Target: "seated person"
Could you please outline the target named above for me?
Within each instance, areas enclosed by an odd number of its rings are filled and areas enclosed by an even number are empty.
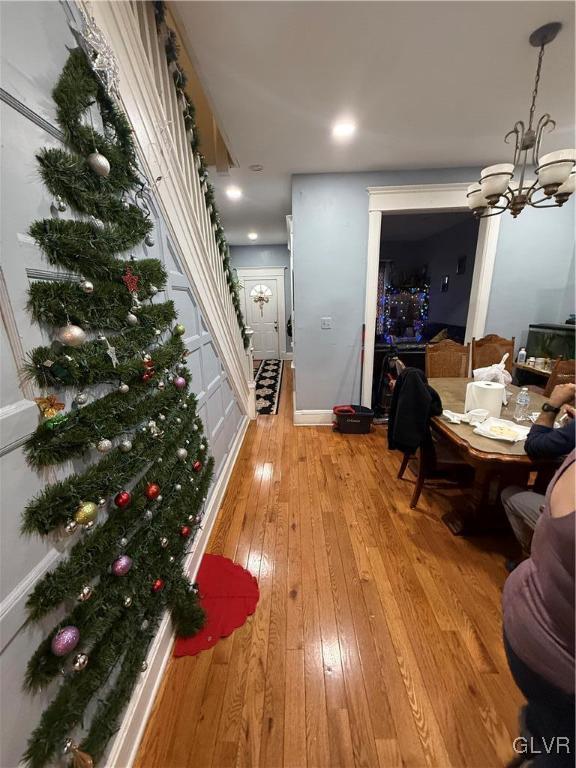
[[[557,385],[527,436],[525,446],[526,453],[532,458],[560,458],[570,453],[576,446],[576,425],[574,403],[576,395],[576,385],[572,384]],[[516,537],[521,545],[525,555],[529,556],[531,537],[545,500],[543,495],[515,486],[510,486],[503,490],[501,498],[508,519]],[[564,425],[554,429],[554,421],[561,409],[565,410],[566,416]],[[517,566],[517,561],[507,561],[507,570],[512,570]]]
[[[543,510],[535,529],[531,554],[506,580],[503,597],[503,617],[504,643],[512,676],[528,702],[522,711],[521,738],[513,742],[518,755],[509,765],[537,768],[573,768],[574,764],[575,672],[575,650],[574,617],[575,581],[576,451],[571,451],[547,489]]]

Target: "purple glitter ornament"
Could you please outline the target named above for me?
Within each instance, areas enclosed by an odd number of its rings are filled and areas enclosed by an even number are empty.
[[[127,574],[130,570],[132,566],[132,559],[127,555],[121,555],[112,563],[112,573],[117,576],[123,576]]]
[[[174,378],[173,383],[176,389],[181,390],[185,388],[186,386],[186,380],[183,376],[178,376]]]
[[[65,656],[75,649],[80,639],[80,633],[77,627],[70,625],[62,628],[55,634],[51,642],[51,649],[53,654],[59,657]]]

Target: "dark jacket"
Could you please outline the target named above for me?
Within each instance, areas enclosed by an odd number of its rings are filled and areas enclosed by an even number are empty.
[[[568,421],[564,426],[557,428],[552,428],[542,425],[534,424],[531,428],[529,433],[526,439],[525,446],[526,453],[533,459],[545,458],[559,458],[568,455],[576,446],[576,421],[570,417]]]
[[[413,368],[406,368],[399,376],[395,384],[389,416],[388,429],[388,440],[389,448],[399,450],[405,453],[412,454],[429,436],[429,422],[431,417],[442,414],[442,404],[438,393],[428,385],[425,374],[420,370]]]

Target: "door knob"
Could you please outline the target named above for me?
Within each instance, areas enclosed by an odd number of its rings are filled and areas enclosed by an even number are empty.
[[[275,331],[278,332],[278,322],[276,321],[274,321]]]

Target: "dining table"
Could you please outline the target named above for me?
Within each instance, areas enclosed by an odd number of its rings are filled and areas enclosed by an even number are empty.
[[[560,463],[560,459],[532,459],[525,453],[525,440],[514,442],[489,438],[476,433],[473,426],[467,423],[452,423],[445,415],[432,417],[431,430],[446,441],[456,450],[461,458],[474,469],[474,480],[464,508],[453,510],[442,518],[453,533],[458,535],[501,528],[505,522],[499,499],[501,490],[508,485],[519,485],[526,488],[532,480],[535,490],[543,491]],[[471,378],[430,378],[429,383],[438,393],[442,401],[443,409],[463,414],[467,384],[473,379]],[[506,388],[507,404],[503,405],[500,418],[513,421],[516,396],[520,388],[509,384]],[[546,398],[536,393],[530,393],[529,413],[539,412]],[[530,427],[530,420],[523,424]]]

